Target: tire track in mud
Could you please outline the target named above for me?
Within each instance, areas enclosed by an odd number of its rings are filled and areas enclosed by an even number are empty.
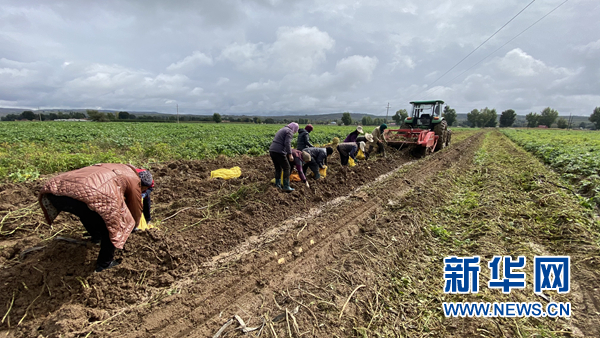
[[[325,266],[333,260],[334,248],[341,245],[359,231],[358,224],[370,217],[376,217],[379,210],[391,199],[398,198],[411,190],[412,186],[458,163],[471,160],[482,139],[482,133],[478,133],[440,152],[419,161],[407,163],[354,191],[345,197],[339,198],[309,212],[284,221],[279,227],[267,230],[263,235],[250,238],[235,249],[215,257],[208,265],[213,266],[210,272],[193,280],[181,283],[187,285],[181,294],[170,296],[165,299],[162,306],[136,313],[141,324],[135,325],[135,314],[120,318],[118,331],[129,332],[128,337],[203,337],[212,336],[226,320],[236,313],[255,313],[275,291],[300,280],[318,267]],[[285,262],[279,264],[282,257]]]

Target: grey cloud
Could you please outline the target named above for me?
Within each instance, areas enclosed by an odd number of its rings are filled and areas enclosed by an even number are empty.
[[[393,109],[407,108],[411,99],[441,98],[461,113],[486,106],[500,110],[513,108],[521,115],[550,105],[566,113],[589,114],[600,101],[600,23],[597,19],[597,3],[587,0],[571,0],[538,24],[479,64],[474,65],[563,1],[555,0],[534,3],[488,43],[431,87],[434,81],[524,7],[525,3],[514,0],[495,2],[480,0],[461,2],[446,0],[419,1],[397,0],[346,1],[283,0],[163,1],[156,0],[106,1],[31,1],[3,0],[0,5],[0,105],[19,107],[111,107],[118,109],[173,112],[175,103],[185,112],[200,113],[326,112],[341,111],[384,113],[388,101]]]

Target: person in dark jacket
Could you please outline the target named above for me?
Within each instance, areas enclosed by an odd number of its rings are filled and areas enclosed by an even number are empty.
[[[154,190],[154,185],[155,187],[154,181],[151,174],[148,170],[144,169],[136,169],[137,172],[141,180],[142,184],[143,213],[145,219],[148,224],[152,220],[150,211],[151,205],[150,193]]]
[[[311,124],[307,124],[304,129],[299,129],[298,134],[297,145],[296,149],[301,151],[305,149],[305,148],[314,147],[310,141],[309,137],[309,133],[313,130],[313,126]]]
[[[360,142],[364,142],[365,144],[365,149],[367,144],[372,144],[374,140],[372,135],[368,133],[367,132],[364,136],[360,136],[356,138],[356,141],[357,145],[360,145]],[[368,160],[370,154],[369,151],[363,151],[366,160],[367,159]],[[371,149],[369,146],[369,150]]]
[[[294,161],[292,153],[291,142],[294,134],[298,131],[299,127],[297,123],[293,122],[282,128],[275,134],[274,139],[269,149],[270,155],[275,168],[275,173],[276,187],[280,188],[286,192],[290,192],[294,190],[289,186],[290,166],[290,162]],[[282,188],[281,174],[283,170],[283,186]]]
[[[303,168],[304,173],[306,173],[309,167],[314,174],[316,179],[319,179],[320,177],[319,169],[327,167],[327,157],[333,153],[333,147],[328,147],[326,148],[307,148],[303,150],[311,155],[311,161],[305,164]]]
[[[356,144],[358,143],[352,142],[341,142],[337,147],[337,149],[340,155],[341,163],[343,166],[348,165],[349,157],[356,161],[356,156],[358,149],[359,145]],[[360,145],[361,149],[364,149],[364,142],[361,142]]]
[[[343,142],[356,142],[356,140],[359,134],[363,134],[364,132],[362,126],[357,126],[356,130],[352,132],[345,138]]]

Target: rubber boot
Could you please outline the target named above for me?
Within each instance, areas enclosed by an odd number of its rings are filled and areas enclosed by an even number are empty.
[[[283,191],[286,192],[291,192],[295,190],[296,189],[291,188],[290,185],[290,181],[288,177],[287,179],[283,179]]]
[[[95,272],[101,272],[105,270],[116,266],[120,264],[122,262],[119,260],[114,260],[110,262],[108,266],[104,267],[103,267],[99,265],[96,266]]]
[[[282,189],[281,180],[280,178],[276,178],[275,180],[275,184],[276,188]]]

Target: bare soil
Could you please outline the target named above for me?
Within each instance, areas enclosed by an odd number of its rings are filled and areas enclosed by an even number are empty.
[[[417,248],[424,230],[404,214],[390,215],[386,210],[407,193],[419,194],[431,178],[448,169],[470,166],[483,138],[481,133],[452,145],[445,150],[420,160],[413,158],[408,152],[389,149],[386,158],[376,157],[350,168],[341,166],[336,155],[329,159],[327,178],[318,181],[310,180],[310,189],[298,182],[292,184],[296,191],[289,194],[278,191],[270,182],[274,172],[268,156],[227,158],[204,161],[180,161],[161,164],[152,169],[157,187],[152,194],[155,229],[133,234],[117,255],[124,263],[101,273],[92,272],[99,247],[82,240],[83,227],[75,217],[63,213],[52,227],[45,225],[35,199],[44,180],[25,184],[5,184],[0,186],[1,235],[0,250],[0,332],[15,337],[212,337],[236,314],[249,326],[261,328],[244,335],[237,321],[223,330],[220,336],[313,337],[360,336],[365,314],[352,294],[376,284],[373,270],[364,268],[386,254],[386,248],[379,245],[357,254],[356,237],[374,241],[379,228],[391,228],[396,251],[402,251],[403,259],[425,259]],[[241,166],[242,177],[227,181],[210,179],[210,170]],[[371,291],[367,308],[381,311],[379,293]],[[388,336],[411,336],[394,324],[389,323]],[[582,302],[594,306],[595,299],[585,285]],[[409,313],[396,316],[397,321]],[[363,252],[373,252],[370,258]]]

